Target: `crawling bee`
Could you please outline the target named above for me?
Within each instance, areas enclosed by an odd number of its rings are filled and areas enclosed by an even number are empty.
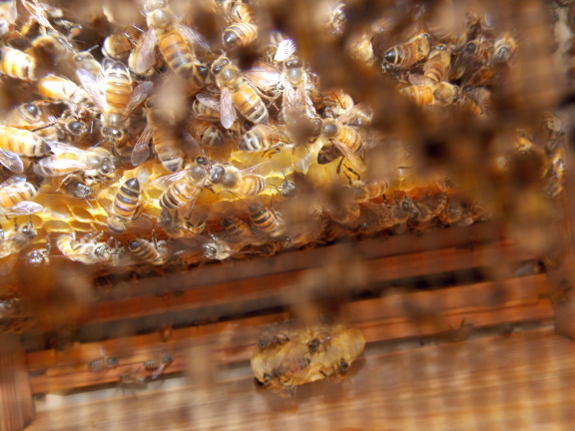
[[[97,232],[88,234],[77,241],[74,230],[69,234],[65,234],[58,237],[56,241],[57,247],[63,255],[71,260],[85,264],[96,264],[110,261],[112,252],[110,244],[98,242],[98,239],[102,236],[103,232]]]
[[[116,368],[119,364],[118,358],[114,356],[108,355],[104,348],[100,344],[99,348],[100,352],[100,357],[92,360],[88,363],[88,369],[93,373],[97,373],[111,369]]]
[[[163,265],[167,263],[171,257],[171,252],[165,241],[157,241],[155,235],[155,230],[152,233],[152,242],[140,238],[136,238],[130,241],[128,247],[129,251],[134,255],[134,257],[140,261],[149,263],[153,265]]]
[[[267,109],[261,98],[252,86],[242,75],[238,68],[225,56],[221,56],[211,65],[211,70],[215,77],[217,86],[220,90],[220,102],[219,107],[221,124],[228,130],[237,118],[236,110],[243,116],[251,122],[255,124],[264,124],[268,122],[269,114]]]
[[[130,221],[135,220],[140,214],[142,207],[140,203],[140,184],[137,178],[131,178],[121,185],[117,192],[112,205],[111,213],[107,220],[107,224],[110,231],[115,234],[118,234],[126,230]]]
[[[116,174],[115,169],[115,158],[110,151],[101,146],[88,150],[83,150],[71,145],[56,143],[51,143],[50,148],[54,155],[39,160],[34,166],[34,172],[38,175],[44,177],[68,177],[75,174],[82,173],[84,179],[88,185],[104,180],[108,180],[114,178]]]
[[[109,60],[104,62],[104,68],[95,73],[83,68],[77,69],[76,73],[84,89],[88,93],[103,115],[103,122],[102,135],[113,142],[119,142],[124,134],[124,125],[131,112],[147,98],[153,87],[152,82],[144,82],[133,89],[133,82],[128,69],[123,63]]]
[[[14,175],[0,185],[0,214],[7,216],[26,215],[30,215],[42,211],[43,207],[39,204],[30,201],[38,194],[39,189],[38,185],[27,182],[26,177],[21,175]]]
[[[389,64],[395,67],[402,68],[408,68],[425,59],[429,55],[431,44],[431,39],[429,35],[424,33],[415,36],[405,43],[390,48],[384,55],[384,60]]]
[[[132,70],[139,75],[147,75],[155,62],[155,51],[156,44],[165,61],[177,76],[191,83],[191,92],[195,92],[203,86],[208,74],[208,68],[197,60],[192,46],[196,46],[209,52],[209,43],[202,35],[177,20],[165,0],[148,0],[143,7],[149,29],[142,38],[137,48],[130,56],[129,63]]]
[[[173,358],[171,354],[167,352],[163,352],[159,355],[157,355],[152,358],[147,360],[143,362],[143,364],[146,370],[155,370],[152,376],[152,380],[155,380],[163,371],[169,364],[173,362]]]

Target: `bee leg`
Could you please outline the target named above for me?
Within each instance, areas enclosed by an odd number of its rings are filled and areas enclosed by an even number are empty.
[[[273,155],[278,154],[281,150],[280,145],[277,145],[270,148],[269,148],[262,153],[262,156],[265,157],[271,158]]]

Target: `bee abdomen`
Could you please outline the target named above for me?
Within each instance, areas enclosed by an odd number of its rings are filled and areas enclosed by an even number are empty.
[[[223,43],[228,49],[246,46],[250,44],[256,40],[258,36],[257,27],[253,24],[245,22],[239,22],[229,26],[223,33]]]
[[[245,118],[255,124],[264,124],[268,122],[269,114],[265,105],[257,93],[251,87],[241,87],[243,89],[232,94],[232,99],[235,107]]]
[[[15,49],[7,47],[2,47],[1,50],[0,72],[14,78],[28,80],[37,80],[36,73],[36,63],[34,58],[25,53]]]
[[[114,209],[117,215],[126,218],[130,218],[134,213],[139,200],[140,190],[140,185],[137,178],[132,178],[125,183],[118,191],[114,203]]]

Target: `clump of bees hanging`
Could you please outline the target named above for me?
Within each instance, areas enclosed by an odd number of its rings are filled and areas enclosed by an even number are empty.
[[[177,12],[164,0],[100,7],[81,13],[71,5],[45,3],[34,0],[4,1],[0,10],[2,38],[0,69],[3,113],[0,129],[0,204],[2,272],[9,273],[16,256],[37,267],[58,259],[69,259],[94,268],[132,268],[152,265],[169,271],[213,261],[269,256],[279,252],[329,243],[343,237],[361,238],[472,224],[492,217],[489,202],[460,193],[456,181],[444,174],[421,175],[416,171],[409,142],[371,125],[374,113],[367,102],[356,100],[342,88],[325,88],[288,34],[274,30],[265,5],[233,0],[206,0]],[[346,35],[344,55],[394,83],[396,99],[412,100],[424,112],[444,118],[457,115],[489,120],[492,97],[512,68],[521,43],[520,30],[499,29],[489,10],[467,10],[450,25],[425,12],[425,4],[391,6],[360,32],[347,37],[345,2],[322,2],[319,27],[329,41]],[[542,130],[517,129],[494,158],[503,171],[509,153],[540,151],[540,195],[554,197],[560,193],[565,174],[564,133],[558,119],[546,112]],[[200,19],[214,23],[222,31],[204,35],[195,27]],[[371,157],[383,147],[388,158]],[[457,7],[449,1],[443,1],[442,8]]]

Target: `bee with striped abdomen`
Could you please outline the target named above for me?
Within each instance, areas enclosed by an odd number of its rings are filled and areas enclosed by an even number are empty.
[[[228,130],[237,118],[236,110],[249,121],[255,124],[264,124],[268,122],[269,116],[267,108],[259,95],[253,87],[242,75],[239,69],[226,57],[222,55],[212,64],[211,69],[215,77],[217,86],[220,90],[220,103],[219,107],[221,124]]]
[[[142,207],[140,204],[140,193],[141,191],[140,184],[137,178],[131,178],[123,183],[118,189],[112,205],[111,212],[107,220],[108,229],[114,234],[118,234],[126,230],[130,222],[136,219],[140,214]]]
[[[38,185],[27,182],[26,177],[22,175],[16,175],[11,177],[0,185],[0,215],[9,216],[24,215],[28,215],[40,212],[43,208],[42,205],[30,201],[38,194],[39,189]]]
[[[171,259],[171,252],[167,245],[166,241],[162,240],[158,241],[155,236],[155,231],[152,231],[152,242],[140,238],[136,238],[130,241],[128,247],[129,251],[133,254],[134,257],[140,261],[149,263],[153,265],[164,265]]]
[[[390,65],[394,67],[406,69],[427,58],[431,47],[431,40],[429,34],[423,33],[415,36],[405,43],[397,45],[387,50],[384,56],[385,61]]]
[[[79,68],[76,73],[84,89],[88,93],[103,115],[103,122],[102,135],[113,142],[117,142],[121,140],[124,134],[125,123],[131,112],[147,98],[154,85],[150,82],[144,82],[133,89],[133,82],[127,67],[121,62],[109,60],[105,62],[105,67],[94,74],[85,68]]]
[[[63,255],[73,261],[89,265],[106,262],[110,261],[112,251],[108,243],[97,242],[103,232],[89,233],[80,239],[76,239],[75,230],[69,234],[60,235],[56,241],[57,247]]]

